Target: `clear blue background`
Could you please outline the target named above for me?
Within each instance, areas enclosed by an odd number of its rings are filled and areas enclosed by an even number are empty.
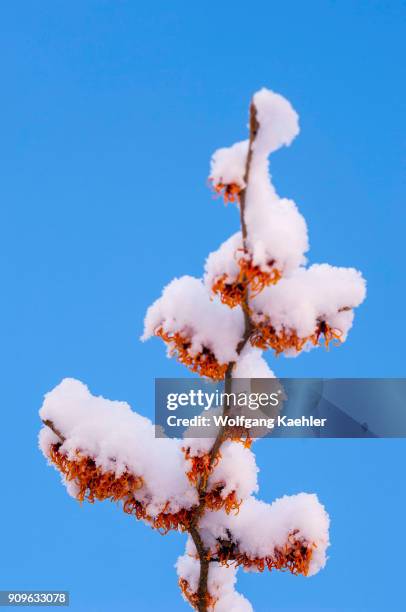
[[[81,506],[67,496],[57,473],[46,465],[36,446],[42,396],[66,375],[83,379],[94,393],[129,401],[136,410],[152,417],[154,376],[184,376],[181,366],[168,360],[158,339],[143,345],[139,341],[145,309],[175,275],[200,274],[206,254],[237,229],[237,211],[212,198],[206,184],[211,151],[245,137],[249,95],[264,84],[288,97],[300,114],[302,132],[292,146],[274,155],[271,167],[279,193],[296,199],[308,221],[311,243],[310,261],[357,266],[368,278],[368,299],[359,310],[347,344],[328,353],[320,349],[294,360],[270,360],[280,376],[404,376],[405,120],[405,3],[397,0],[244,2],[238,0],[218,3],[107,1],[3,2],[0,13],[1,113],[0,117],[1,285],[0,346],[2,379],[0,549],[0,589],[70,589],[73,612],[188,610],[179,595],[174,564],[184,547],[184,536],[173,534],[163,538],[109,503]],[[262,497],[268,501],[287,492],[316,491],[332,516],[330,558],[325,570],[311,580],[284,574],[240,575],[239,587],[257,610],[404,610],[404,441],[277,441],[256,444]]]

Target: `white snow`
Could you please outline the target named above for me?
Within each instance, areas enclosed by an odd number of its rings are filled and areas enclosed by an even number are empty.
[[[92,395],[84,384],[74,379],[65,379],[46,396],[40,412],[41,419],[50,420],[65,439],[59,451],[74,460],[77,451],[82,455],[91,457],[104,471],[112,471],[118,476],[127,471],[138,477],[142,477],[145,485],[135,493],[135,498],[145,503],[151,516],[157,516],[169,501],[166,511],[175,513],[184,508],[188,509],[197,503],[197,494],[195,488],[189,483],[186,473],[190,467],[181,449],[182,441],[173,439],[155,438],[153,424],[149,420],[133,411],[127,403]],[[48,457],[50,444],[60,440],[45,426],[40,433],[40,446],[44,454]]]
[[[233,371],[233,377],[236,378],[248,379],[253,378],[276,378],[273,372],[269,367],[263,356],[263,352],[259,349],[247,345],[243,350],[237,361]]]
[[[251,180],[247,189],[245,218],[247,227],[247,247],[252,256],[252,263],[265,271],[276,268],[283,274],[287,274],[306,262],[305,253],[308,249],[307,227],[304,219],[294,202],[285,198],[279,199],[273,192],[267,176],[265,179],[265,168],[260,168],[259,162],[251,174]]]
[[[325,566],[326,560],[326,550],[329,545],[329,516],[315,494],[300,493],[292,496],[284,496],[270,504],[260,501],[253,497],[248,498],[241,506],[238,514],[231,513],[228,515],[223,511],[205,513],[200,525],[205,532],[206,543],[214,552],[216,544],[216,538],[228,539],[227,530],[232,533],[232,540],[237,543],[239,552],[244,553],[253,559],[257,558],[272,557],[276,548],[281,548],[287,543],[289,535],[297,529],[296,539],[303,538],[307,543],[316,545],[313,552],[308,575],[313,575]]]
[[[278,196],[272,184],[268,168],[268,155],[282,146],[290,144],[299,131],[297,114],[287,100],[282,96],[266,89],[261,89],[253,98],[259,123],[259,129],[253,145],[253,152],[245,200],[245,219],[248,233],[246,243],[254,266],[258,265],[263,271],[269,271],[273,267],[284,273],[288,273],[306,261],[304,254],[308,249],[307,226],[293,201]],[[227,148],[220,149],[213,154],[210,175],[214,185],[235,183],[245,188],[244,177],[247,148],[247,140]]]
[[[256,315],[257,320],[268,319],[277,332],[283,329],[290,330],[295,330],[300,338],[304,338],[314,333],[319,320],[323,320],[341,332],[344,341],[351,326],[353,317],[352,309],[356,307],[363,301],[366,291],[365,281],[359,272],[353,268],[334,267],[327,264],[314,264],[309,269],[299,268],[289,277],[281,279],[276,285],[267,287],[251,301],[251,305]]]
[[[253,101],[257,111],[257,118],[260,128],[255,140],[254,147],[255,153],[259,155],[266,156],[275,151],[283,146],[289,146],[293,140],[299,133],[299,119],[298,115],[288,100],[281,95],[265,88],[263,88],[254,94]]]
[[[247,246],[252,254],[254,264],[266,269],[267,264],[274,260],[274,266],[286,274],[305,262],[304,254],[308,249],[307,226],[294,201],[284,198],[279,198],[271,181],[268,166],[268,155],[282,146],[290,144],[299,131],[297,114],[285,98],[266,89],[262,89],[254,95],[253,101],[256,108],[259,127],[253,146],[253,151],[245,203],[245,217],[247,228]]]
[[[211,350],[220,364],[235,360],[237,356],[236,348],[241,338],[243,330],[243,315],[239,309],[232,310],[216,299],[211,299],[209,293],[201,280],[188,276],[184,276],[178,279],[174,279],[163,291],[162,296],[149,307],[145,319],[145,327],[142,339],[145,340],[151,337],[160,326],[167,333],[180,333],[191,341],[190,354],[195,355],[199,353],[205,348]]]
[[[208,585],[208,591],[211,596],[217,600],[215,606],[215,612],[253,612],[252,606],[247,599],[237,592],[235,590],[237,568],[233,567],[228,568],[212,561],[209,566]],[[188,583],[193,593],[197,592],[200,569],[200,565],[199,560],[187,553],[177,559],[176,567],[179,578],[185,579]]]
[[[240,268],[238,264],[239,260],[244,256],[242,249],[242,236],[240,231],[231,236],[215,251],[210,253],[205,263],[205,269],[204,282],[209,291],[210,291],[217,280],[225,275],[225,282],[230,284],[236,281],[240,272]]]
[[[238,443],[227,441],[221,446],[221,457],[213,472],[209,478],[208,485],[208,490],[216,488],[218,484],[225,485],[220,495],[224,499],[231,493],[235,491],[238,500],[244,500],[258,490],[257,477],[258,469],[255,461],[255,457],[251,450]]]
[[[230,147],[218,149],[213,155],[211,161],[211,166],[210,177],[215,185],[221,184],[225,185],[236,184],[242,188],[245,187],[244,176],[245,172],[246,160],[248,149],[248,140],[236,143]]]

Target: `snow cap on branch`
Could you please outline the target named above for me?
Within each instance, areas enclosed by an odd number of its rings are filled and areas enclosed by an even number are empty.
[[[211,291],[216,282],[223,276],[228,284],[234,283],[237,279],[240,273],[239,259],[243,256],[243,247],[241,231],[238,231],[221,244],[217,250],[210,253],[206,259],[205,266],[204,282],[208,290]]]
[[[272,568],[272,561],[282,563],[285,555],[287,565],[294,559],[298,544],[303,545],[307,558],[306,565],[300,573],[310,576],[322,569],[326,562],[326,550],[329,545],[329,516],[315,494],[300,493],[292,496],[285,496],[269,504],[251,497],[244,501],[238,514],[227,514],[223,511],[205,514],[200,524],[204,531],[205,543],[213,553],[221,548],[219,541],[227,542],[234,546],[229,548],[237,559],[245,560],[244,566],[251,569],[261,567],[261,561],[268,559],[270,568]]]
[[[248,379],[255,378],[275,378],[275,375],[262,355],[262,351],[249,345],[247,345],[242,352],[238,359],[233,371],[233,378],[244,378]]]
[[[65,439],[57,451],[72,462],[82,458],[91,458],[104,473],[111,472],[118,478],[126,472],[138,479],[142,479],[142,485],[134,494],[135,498],[148,507],[148,514],[155,516],[163,510],[174,513],[184,508],[188,509],[197,503],[197,493],[186,476],[189,466],[181,449],[181,442],[175,439],[155,438],[153,425],[150,420],[134,412],[126,402],[113,401],[91,394],[86,385],[75,379],[65,379],[46,396],[39,415],[43,421],[50,421]],[[45,456],[49,458],[51,445],[62,442],[47,426],[40,431],[40,447]]]
[[[361,273],[353,268],[334,267],[327,264],[314,264],[308,269],[300,268],[287,278],[283,278],[276,286],[268,287],[252,300],[253,317],[256,322],[266,322],[275,330],[276,334],[285,333],[295,333],[299,339],[306,339],[313,335],[322,322],[326,323],[331,329],[336,330],[338,339],[344,341],[352,324],[353,316],[353,309],[361,304],[364,299],[366,291],[366,285]]]
[[[211,165],[210,178],[214,185],[236,185],[242,189],[245,187],[244,177],[248,150],[248,140],[236,143],[230,147],[226,147],[216,150],[211,159]]]
[[[297,114],[287,100],[280,95],[264,88],[253,96],[253,102],[258,128],[252,147],[252,156],[249,171],[248,185],[245,185],[244,177],[248,169],[247,158],[248,149],[246,141],[215,152],[212,158],[210,176],[215,190],[219,192],[224,191],[225,199],[233,201],[238,198],[241,189],[246,188],[244,214],[247,231],[246,244],[249,257],[253,266],[258,266],[265,272],[276,270],[285,275],[306,262],[304,255],[308,248],[307,227],[293,200],[280,199],[272,184],[268,169],[268,155],[282,146],[290,144],[299,131]],[[217,274],[222,274],[221,270],[217,264]],[[222,271],[227,274],[227,268]]]
[[[247,246],[252,255],[253,264],[265,268],[272,265],[278,269],[282,274],[286,274],[305,262],[304,254],[308,249],[307,227],[305,221],[292,200],[279,198],[272,183],[268,168],[268,155],[282,146],[290,144],[299,131],[297,115],[288,101],[280,95],[263,88],[253,96],[253,102],[258,128],[252,147],[252,156],[249,180],[246,192],[245,207],[245,218],[247,229]]]
[[[221,496],[224,500],[230,494],[234,492],[238,501],[244,500],[258,490],[257,476],[258,470],[254,455],[250,449],[245,447],[241,444],[227,441],[221,446],[221,456],[212,474],[209,478],[208,485],[209,490],[221,484],[222,485]]]
[[[290,145],[299,132],[298,116],[289,102],[282,96],[264,88],[254,94],[253,103],[257,110],[257,118],[261,128],[255,141],[254,148],[256,153],[265,157],[285,145]],[[216,150],[211,159],[210,177],[214,185],[222,184],[227,185],[235,184],[242,188],[246,187],[244,179],[249,140],[245,140]]]
[[[299,133],[299,119],[298,115],[288,100],[281,95],[265,88],[264,87],[253,95],[253,103],[256,109],[256,116],[260,127],[253,146],[256,155],[261,155],[267,157],[271,153],[284,146],[288,146]]]
[[[161,297],[154,302],[149,308],[146,315],[144,333],[141,339],[146,340],[158,332],[168,343],[170,348],[184,350],[193,362],[193,358],[197,356],[204,360],[208,352],[213,355],[218,364],[223,365],[235,360],[237,356],[236,349],[243,332],[243,314],[237,310],[231,310],[216,299],[211,299],[209,293],[201,280],[188,276],[184,276],[174,280],[164,289]]]
[[[209,604],[214,605],[215,612],[253,612],[253,608],[246,598],[237,592],[235,590],[237,568],[233,567],[226,568],[218,563],[210,563],[208,579],[208,596]],[[190,603],[195,601],[198,587],[200,568],[199,560],[193,556],[186,554],[178,558],[176,565],[179,581],[184,599]]]

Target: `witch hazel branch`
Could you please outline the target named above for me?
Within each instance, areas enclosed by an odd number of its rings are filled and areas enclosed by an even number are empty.
[[[188,534],[185,553],[176,564],[182,596],[199,612],[251,612],[252,606],[235,588],[237,568],[253,571],[287,570],[295,575],[312,576],[325,566],[329,535],[329,517],[315,494],[302,493],[283,497],[269,504],[258,499],[257,466],[248,431],[234,432],[224,425],[209,439],[184,439],[156,438],[153,422],[130,409],[129,404],[93,395],[79,380],[65,379],[47,395],[39,412],[43,425],[40,434],[40,447],[47,460],[59,470],[69,494],[81,502],[119,501],[124,512],[164,534],[174,530]],[[286,98],[263,88],[254,95],[250,106],[249,139],[213,153],[210,177],[214,192],[239,209],[241,228],[207,258],[203,279],[184,276],[173,280],[146,313],[143,339],[159,336],[167,346],[168,354],[199,375],[216,381],[224,380],[225,391],[231,391],[234,378],[274,378],[273,374],[263,356],[263,350],[294,356],[321,345],[339,345],[345,341],[353,321],[353,311],[365,298],[365,281],[357,270],[321,264],[305,265],[308,242],[306,222],[293,201],[278,196],[270,178],[268,157],[280,147],[289,145],[299,132],[298,116]],[[224,406],[222,415],[227,416],[230,407]]]

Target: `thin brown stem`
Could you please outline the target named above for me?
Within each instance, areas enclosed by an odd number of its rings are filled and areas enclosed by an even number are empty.
[[[244,180],[245,188],[239,193],[240,213],[240,219],[244,249],[246,247],[247,229],[245,218],[245,212],[246,192],[249,180],[253,150],[253,145],[259,128],[259,124],[257,118],[257,111],[253,102],[250,103],[250,118],[249,125],[250,131],[247,157],[244,176]]]
[[[197,593],[198,599],[197,608],[198,612],[207,612],[208,594],[208,580],[210,557],[209,550],[205,547],[198,527],[200,519],[206,509],[206,496],[208,481],[207,475],[198,482],[197,488],[199,496],[199,503],[195,510],[189,531],[195,545],[200,560],[200,573]],[[250,107],[250,130],[248,150],[244,178],[245,188],[239,193],[240,219],[244,250],[246,250],[247,234],[247,228],[245,218],[246,192],[249,180],[253,151],[253,146],[259,127],[256,108],[252,101]],[[239,356],[250,338],[253,326],[249,313],[249,287],[245,282],[246,286],[241,307],[244,318],[244,329],[243,336],[237,347],[236,351]],[[220,428],[209,454],[209,474],[214,464],[218,456],[221,446],[225,439],[227,432],[227,425]],[[235,363],[231,361],[228,365],[225,376],[225,394],[232,391],[232,373]],[[231,407],[226,403],[223,407],[223,416],[227,416]]]
[[[46,420],[42,420],[43,424],[49,428],[56,436],[58,436],[62,443],[65,441],[65,438],[61,432],[59,431],[51,420],[45,419]]]

